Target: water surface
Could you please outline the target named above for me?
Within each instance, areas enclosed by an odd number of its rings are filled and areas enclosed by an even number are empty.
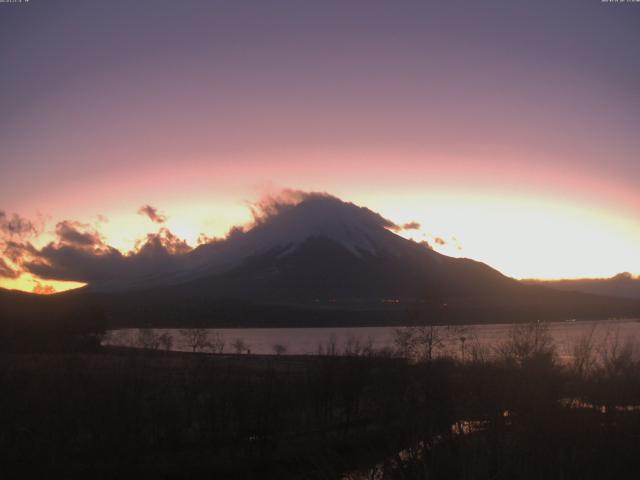
[[[230,328],[206,329],[209,340],[224,346],[223,353],[235,353],[234,345],[240,339],[243,345],[242,353],[261,354],[274,354],[277,344],[287,350],[281,353],[292,355],[306,355],[334,349],[336,353],[344,353],[345,349],[361,349],[366,347],[375,350],[393,349],[396,327],[332,327],[328,328]],[[596,347],[604,342],[618,341],[620,343],[640,341],[640,320],[632,319],[618,320],[557,322],[548,323],[549,331],[561,359],[570,359],[576,343],[589,334],[593,334],[593,343]],[[468,356],[475,347],[489,352],[507,340],[514,324],[486,324],[484,325],[467,325],[455,328],[439,327],[439,334],[443,339],[442,345],[438,349],[437,354],[461,355],[464,350]],[[103,343],[107,345],[141,347],[141,329],[121,329],[110,331]],[[189,343],[183,329],[152,329],[153,335],[168,335],[171,339],[170,350],[181,351],[192,351],[193,347]],[[203,346],[203,352],[211,349]]]

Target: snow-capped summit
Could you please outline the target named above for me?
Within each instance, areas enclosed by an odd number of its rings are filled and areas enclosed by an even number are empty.
[[[329,196],[311,196],[298,204],[281,207],[278,212],[258,223],[245,234],[246,245],[256,251],[287,245],[293,248],[310,238],[322,237],[336,242],[358,256],[365,252],[373,255],[380,254],[399,254],[407,241],[387,229],[395,224],[370,210]]]
[[[106,291],[137,289],[155,286],[180,284],[215,275],[223,274],[241,266],[250,259],[269,254],[283,260],[311,240],[321,240],[335,244],[357,259],[366,256],[402,259],[413,255],[417,252],[436,258],[438,254],[389,230],[396,227],[393,222],[370,210],[325,194],[300,194],[298,201],[284,202],[273,200],[255,213],[255,221],[251,226],[234,230],[225,240],[218,240],[202,245],[180,258],[173,258],[171,270],[164,268],[154,275],[116,279],[92,285],[92,289]]]
[[[190,280],[200,276],[220,273],[240,265],[248,258],[275,251],[280,258],[292,253],[309,239],[325,239],[336,243],[358,258],[364,255],[400,257],[406,255],[408,249],[427,249],[401,237],[388,229],[395,226],[393,222],[370,210],[328,195],[310,194],[299,203],[287,204],[280,204],[270,209],[269,213],[258,217],[254,225],[243,232],[237,232],[224,240],[201,246],[189,255],[183,271],[175,274],[171,282]]]

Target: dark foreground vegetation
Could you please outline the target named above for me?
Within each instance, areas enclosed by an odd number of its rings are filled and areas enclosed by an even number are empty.
[[[614,336],[595,346],[589,336],[576,346],[574,362],[560,366],[544,325],[517,327],[507,342],[490,352],[469,350],[464,359],[436,358],[432,349],[437,338],[430,326],[399,332],[396,352],[375,353],[367,349],[352,349],[350,357],[326,350],[323,356],[305,357],[191,354],[156,351],[112,349],[78,352],[6,352],[0,354],[0,457],[3,478],[261,478],[333,479],[337,478],[442,479],[571,479],[640,478],[640,366],[634,357],[634,347]],[[398,352],[412,357],[411,362],[397,356]]]

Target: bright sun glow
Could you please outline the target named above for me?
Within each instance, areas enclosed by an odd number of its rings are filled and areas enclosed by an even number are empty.
[[[608,212],[523,197],[505,197],[486,195],[441,195],[424,196],[405,196],[400,199],[372,197],[367,205],[399,223],[418,221],[422,227],[419,231],[407,231],[402,234],[417,241],[426,240],[439,252],[456,257],[467,257],[487,263],[507,275],[517,278],[568,278],[607,277],[623,271],[640,272],[640,259],[636,254],[640,238],[640,227],[631,219],[617,216]],[[445,243],[437,244],[436,237]]]
[[[85,285],[84,283],[76,282],[38,279],[31,274],[25,273],[16,279],[0,279],[0,287],[4,288],[36,293],[43,294],[50,294],[57,293],[81,287]]]

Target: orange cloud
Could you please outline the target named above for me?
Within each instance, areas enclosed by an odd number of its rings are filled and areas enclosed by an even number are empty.
[[[401,225],[401,230],[418,230],[421,228],[421,224],[419,222],[413,221]]]
[[[14,280],[20,277],[22,272],[21,265],[21,260],[28,249],[23,243],[30,237],[39,235],[43,229],[42,218],[38,224],[24,218],[17,214],[9,215],[4,211],[0,209],[0,278]]]
[[[398,232],[406,230],[419,230],[421,227],[421,223],[414,221],[403,224],[396,224],[387,219],[388,224],[385,227],[395,232]]]
[[[167,216],[159,212],[157,208],[147,204],[148,205],[144,205],[138,209],[138,214],[147,216],[152,222],[160,224],[167,222]]]
[[[32,291],[33,293],[47,295],[56,293],[56,289],[51,285],[44,285],[37,281]]]

